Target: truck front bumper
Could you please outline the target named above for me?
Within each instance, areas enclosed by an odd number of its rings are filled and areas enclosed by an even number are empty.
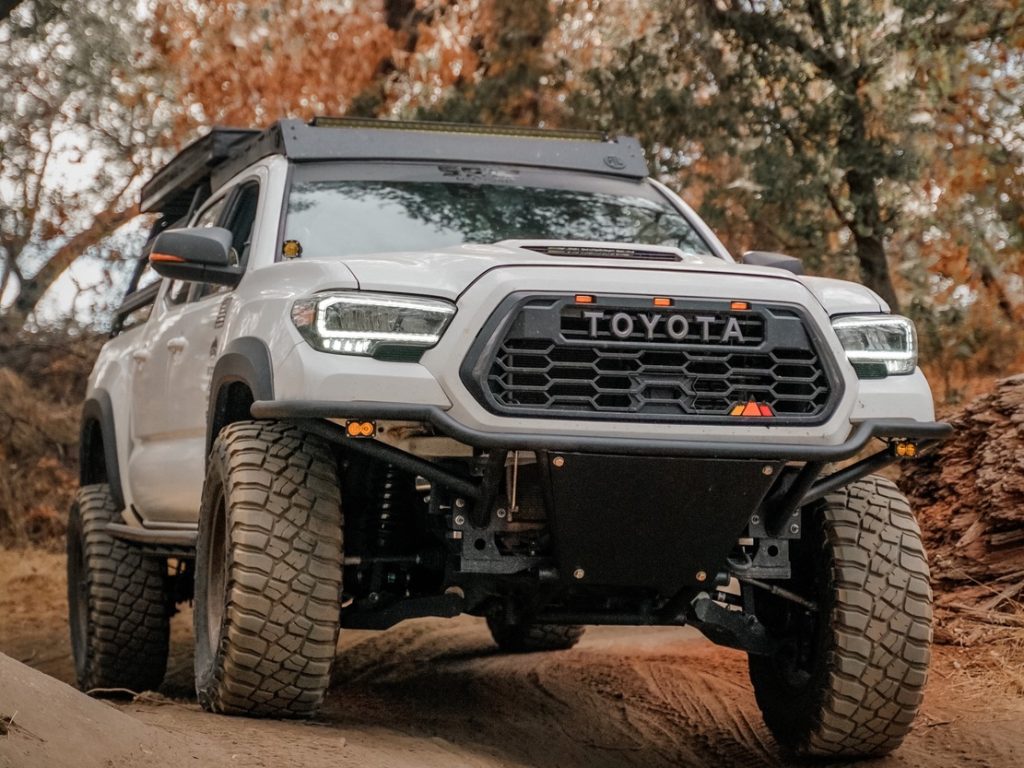
[[[365,401],[350,402],[299,400],[256,401],[251,408],[252,417],[260,419],[357,419],[418,421],[431,424],[441,433],[468,445],[481,448],[544,451],[580,451],[598,454],[689,457],[824,462],[842,461],[858,454],[875,438],[919,443],[920,450],[950,437],[954,431],[950,424],[942,422],[926,422],[902,418],[873,419],[851,422],[848,436],[837,444],[772,442],[763,428],[759,430],[757,442],[731,438],[727,441],[684,438],[619,436],[583,436],[574,434],[502,432],[476,429],[459,422],[445,410],[438,406]]]

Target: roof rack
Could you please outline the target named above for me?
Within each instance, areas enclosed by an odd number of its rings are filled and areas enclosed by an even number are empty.
[[[310,127],[327,128],[363,128],[377,130],[397,130],[439,133],[450,133],[494,136],[595,141],[611,141],[609,136],[606,132],[571,129],[554,129],[519,126],[497,126],[477,124],[436,121],[403,121],[373,118],[320,116],[316,116],[309,123]]]
[[[256,161],[280,153],[293,162],[356,161],[414,161],[516,165],[601,174],[636,179],[649,175],[641,144],[631,137],[612,137],[599,132],[415,121],[400,121],[323,116],[308,123],[292,119],[281,120],[262,131],[220,127],[185,148],[143,187],[141,205],[143,212],[160,211],[169,221],[187,214],[218,187]]]
[[[260,130],[236,128],[214,127],[208,134],[196,140],[184,148],[142,187],[140,199],[140,211],[145,212],[161,212],[166,220],[174,221],[188,214],[211,193],[210,180],[212,170],[229,158],[234,150],[247,139],[260,134]]]

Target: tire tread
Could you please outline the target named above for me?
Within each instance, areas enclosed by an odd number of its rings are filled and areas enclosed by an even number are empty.
[[[139,550],[111,536],[106,530],[107,524],[114,521],[118,512],[107,484],[95,484],[80,488],[76,500],[83,539],[85,575],[88,582],[89,628],[84,648],[75,653],[86,652],[85,672],[77,676],[78,687],[84,691],[109,688],[122,688],[137,692],[158,689],[165,675],[169,649],[169,622],[171,610],[167,596],[165,566],[163,559],[144,556]],[[69,574],[69,600],[75,598],[72,594],[74,575]]]
[[[783,745],[802,756],[863,757],[886,755],[896,749],[907,735],[921,705],[928,676],[931,636],[931,592],[928,567],[918,524],[905,497],[891,481],[878,476],[870,476],[826,496],[821,507],[826,546],[831,552],[829,575],[832,584],[831,631],[826,660],[827,677],[821,692],[819,711],[796,734],[772,713],[780,703],[768,701],[772,690],[758,690],[757,676],[753,682],[768,725]]]
[[[342,540],[341,499],[332,453],[325,442],[290,425],[274,422],[239,422],[226,427],[215,441],[213,460],[223,466],[228,525],[227,596],[224,624],[212,681],[196,688],[203,707],[220,713],[281,717],[307,717],[317,712],[329,685],[340,623]]]

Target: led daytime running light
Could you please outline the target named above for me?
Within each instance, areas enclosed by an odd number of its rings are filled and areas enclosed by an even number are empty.
[[[299,331],[310,344],[321,351],[345,354],[373,355],[381,345],[425,349],[436,345],[455,312],[455,306],[445,300],[364,293],[326,293],[296,301],[292,308],[292,320]]]
[[[862,377],[872,378],[871,369],[880,370],[880,375],[907,375],[915,372],[918,356],[916,331],[912,322],[907,318],[895,315],[842,316],[832,320],[832,324],[848,359]]]

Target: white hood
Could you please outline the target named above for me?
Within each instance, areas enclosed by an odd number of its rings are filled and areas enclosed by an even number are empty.
[[[492,245],[463,245],[435,251],[379,253],[345,258],[344,263],[357,280],[360,290],[428,294],[455,300],[479,278],[494,269],[524,266],[619,269],[751,276],[802,283],[830,314],[869,313],[885,311],[885,305],[871,290],[853,283],[826,278],[798,276],[781,269],[741,264],[710,256],[700,256],[665,247],[616,243],[586,243],[575,241],[506,241]],[[534,248],[591,248],[622,252],[622,258],[609,257],[550,255]],[[632,249],[654,256],[663,255],[671,260],[631,256]]]

